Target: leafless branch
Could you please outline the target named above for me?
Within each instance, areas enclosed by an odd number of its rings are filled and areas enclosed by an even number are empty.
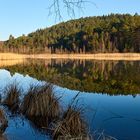
[[[88,3],[92,4],[96,6],[97,5],[93,2],[91,1],[93,0],[51,0],[52,2],[48,9],[49,9],[49,16],[51,15],[55,15],[55,19],[58,20],[62,20],[64,15],[63,15],[65,10],[67,11],[67,15],[71,18],[75,17],[76,11],[76,10],[80,10],[78,11],[83,12],[86,4]]]

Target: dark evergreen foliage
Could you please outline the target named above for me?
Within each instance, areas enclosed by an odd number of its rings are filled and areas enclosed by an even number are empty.
[[[57,25],[44,29],[40,29],[35,32],[31,33],[27,36],[24,35],[15,39],[12,35],[10,35],[9,40],[5,42],[4,43],[2,49],[1,47],[1,51],[17,52],[24,53],[40,53],[44,52],[49,53],[102,53],[111,52],[109,53],[116,52],[140,52],[140,17],[137,13],[133,16],[128,14],[123,15],[117,14],[112,14],[108,16],[107,16],[90,17],[77,19],[78,20],[72,20],[67,22],[63,22]]]

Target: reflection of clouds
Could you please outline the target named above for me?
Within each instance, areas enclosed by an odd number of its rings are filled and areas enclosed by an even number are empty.
[[[30,88],[31,85],[38,85],[42,83],[42,82],[39,81],[35,79],[30,77],[27,75],[24,76],[20,74],[16,73],[12,76],[11,76],[10,72],[9,72],[5,70],[1,69],[0,72],[0,94],[3,98],[4,96],[4,90],[6,87],[7,86],[10,84],[14,83],[18,85],[20,89],[21,88],[23,92],[23,94],[27,92],[26,91]]]
[[[1,68],[0,73],[0,95],[4,96],[3,95],[3,91],[6,86],[10,80],[11,76],[10,72],[9,72],[5,70],[2,70]]]
[[[0,93],[2,96],[3,98],[4,94],[3,96],[3,91],[6,87],[7,85],[15,83],[16,84],[20,87],[18,88],[21,88],[23,92],[23,94],[27,92],[27,90],[31,87],[29,86],[36,85],[42,85],[43,83],[42,81],[38,81],[38,80],[27,75],[25,75],[25,76],[18,73],[16,73],[13,75],[11,75],[9,71],[2,69],[0,69]],[[56,95],[65,97],[66,95],[66,98],[64,99],[68,100],[72,99],[79,91],[73,90],[68,90],[70,89],[60,87],[55,85],[54,87],[54,91],[56,94]],[[67,94],[70,97],[68,98],[67,99]]]

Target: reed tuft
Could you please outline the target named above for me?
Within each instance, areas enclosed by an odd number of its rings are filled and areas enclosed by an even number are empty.
[[[60,113],[60,106],[57,98],[54,96],[53,89],[52,85],[46,85],[48,84],[41,86],[34,86],[30,87],[30,88],[26,96],[24,97],[23,102],[21,105],[21,112],[30,120],[36,125],[39,127],[44,128],[48,127],[51,122],[56,120],[59,117]]]
[[[6,97],[2,103],[2,104],[7,106],[12,112],[16,112],[18,110],[20,101],[19,99],[20,93],[21,92],[17,85],[18,84],[11,84],[7,86],[5,91],[6,95]]]
[[[8,121],[5,116],[4,112],[1,108],[0,111],[0,135],[2,135],[7,127],[8,127]]]
[[[92,138],[89,137],[87,125],[83,118],[82,117],[82,113],[83,109],[79,107],[78,106],[78,102],[77,98],[79,94],[77,94],[73,99],[69,106],[68,107],[66,111],[65,110],[60,119],[61,120],[59,120],[54,124],[52,124],[52,133],[53,139],[59,139],[63,140],[68,139],[75,139],[86,140],[84,139],[88,140]],[[75,102],[76,100],[76,104]]]

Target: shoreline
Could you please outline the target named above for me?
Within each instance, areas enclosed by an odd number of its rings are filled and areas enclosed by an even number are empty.
[[[84,59],[91,60],[89,59],[98,60],[140,60],[140,53],[106,53],[90,54],[25,54],[9,53],[0,53],[0,60],[11,60],[28,59]]]

